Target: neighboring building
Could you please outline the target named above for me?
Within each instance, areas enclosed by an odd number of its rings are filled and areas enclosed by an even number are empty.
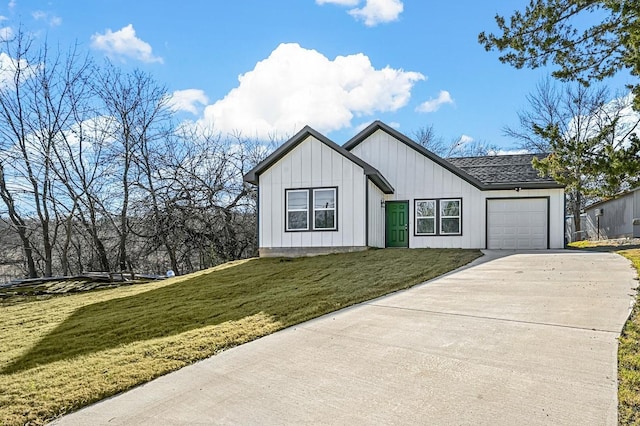
[[[384,123],[375,121],[341,147],[307,126],[244,176],[245,180],[258,186],[258,237],[261,256],[300,255],[359,250],[369,247],[532,249],[562,248],[564,244],[564,187],[552,180],[540,177],[531,165],[532,155],[474,157],[444,160]]]
[[[587,229],[586,230],[589,239],[633,238],[640,238],[640,187],[636,189],[620,194],[612,199],[595,203],[585,208]]]

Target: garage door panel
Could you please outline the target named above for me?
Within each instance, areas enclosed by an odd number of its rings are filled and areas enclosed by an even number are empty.
[[[532,199],[521,199],[487,200],[487,247],[491,249],[546,249],[548,236],[548,202],[546,198],[534,198]]]

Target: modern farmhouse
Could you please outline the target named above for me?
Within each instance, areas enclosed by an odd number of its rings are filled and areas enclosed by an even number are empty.
[[[244,180],[258,186],[258,242],[261,256],[293,256],[359,250],[370,247],[527,249],[563,248],[564,243],[564,188],[550,178],[540,177],[530,164],[534,154],[443,159],[384,123],[377,120],[341,146],[307,126],[245,175]]]

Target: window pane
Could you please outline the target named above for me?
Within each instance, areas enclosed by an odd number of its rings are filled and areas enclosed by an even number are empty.
[[[314,191],[314,209],[323,208],[335,208],[335,190],[332,189],[328,190],[318,190]]]
[[[335,229],[335,212],[332,210],[324,210],[320,211],[315,211],[315,229]]]
[[[459,204],[459,200],[450,200],[448,201],[441,201],[441,215],[444,216],[459,216]]]
[[[435,216],[435,201],[418,201],[417,204],[417,210],[416,215],[419,217],[431,217]]]
[[[422,219],[418,218],[420,219],[417,219],[417,233],[420,234],[434,234],[435,232],[435,220],[434,218],[430,218]]]
[[[441,221],[441,233],[446,234],[455,234],[460,233],[460,218],[443,218]]]
[[[304,229],[308,229],[307,218],[307,211],[294,211],[292,212],[288,212],[288,230]]]
[[[308,191],[287,191],[287,209],[291,210],[308,209],[308,203],[307,199],[308,195]]]

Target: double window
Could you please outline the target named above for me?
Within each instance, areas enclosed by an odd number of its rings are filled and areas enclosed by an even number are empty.
[[[415,225],[414,227],[416,235],[461,235],[462,226],[461,225],[461,210],[462,199],[419,199],[415,201]]]
[[[310,188],[306,189],[291,189],[285,190],[286,206],[286,231],[308,231],[315,230],[319,231],[330,230],[337,230],[337,188]]]

